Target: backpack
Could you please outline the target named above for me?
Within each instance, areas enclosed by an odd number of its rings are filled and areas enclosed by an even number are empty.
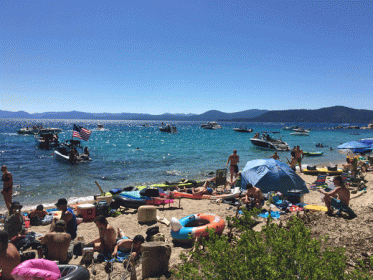
[[[111,211],[109,204],[105,201],[101,201],[96,204],[96,216],[98,216],[102,215],[106,217],[109,217],[110,215],[110,209]]]

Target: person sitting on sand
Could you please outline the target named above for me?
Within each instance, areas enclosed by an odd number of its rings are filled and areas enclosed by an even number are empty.
[[[34,226],[41,225],[42,221],[48,214],[48,212],[44,210],[44,209],[43,205],[39,205],[35,208],[37,209],[32,210],[29,215],[30,220],[30,224]]]
[[[118,238],[112,254],[113,257],[116,257],[118,255],[118,251],[125,253],[130,253],[129,259],[128,259],[131,263],[132,264],[138,259],[141,253],[141,244],[145,242],[144,236],[140,235],[136,235],[133,240],[128,237],[126,237],[123,231],[119,228],[118,229]]]
[[[248,209],[251,209],[255,207],[259,209],[264,205],[264,198],[262,192],[259,188],[255,187],[250,183],[247,183],[246,186],[247,191],[245,197],[240,201],[245,204]]]
[[[96,239],[89,243],[94,247],[95,252],[96,251],[102,253],[106,255],[109,254],[110,256],[113,252],[116,244],[116,233],[114,228],[110,225],[108,223],[107,219],[102,215],[101,215],[97,217],[96,218],[94,222],[99,230],[99,238]]]
[[[195,195],[212,195],[216,194],[216,191],[209,187],[209,184],[217,179],[216,178],[215,176],[213,179],[207,180],[206,181],[202,187],[192,188],[187,189],[187,188],[180,189],[179,187],[175,187],[176,190],[180,192],[186,192]]]
[[[7,233],[9,237],[9,239],[11,239],[16,236],[25,228],[24,225],[24,220],[21,213],[22,206],[18,201],[14,201],[11,205],[9,212],[10,213],[9,217],[7,217],[4,223],[4,229]]]
[[[346,208],[348,207],[350,200],[350,193],[349,189],[345,186],[342,177],[339,175],[335,177],[334,178],[333,182],[336,187],[335,189],[329,192],[324,191],[323,189],[319,189],[318,191],[323,194],[325,195],[324,200],[326,206],[328,210],[326,213],[330,215],[334,214],[333,213],[333,207],[337,209]]]
[[[2,230],[0,230],[0,263],[1,275],[1,279],[6,280],[10,279],[14,279],[11,274],[14,268],[18,266],[21,262],[21,258],[19,253],[14,245],[8,242],[9,237],[6,231]]]
[[[56,204],[55,204],[58,209],[58,210],[62,211],[62,214],[60,220],[64,220],[66,224],[66,232],[71,235],[71,240],[75,239],[77,235],[77,222],[76,217],[73,210],[66,204],[68,204],[66,199],[64,198],[60,198]],[[54,218],[51,225],[51,231],[53,231],[56,221],[57,223],[58,218]]]
[[[60,264],[67,264],[71,260],[73,255],[71,243],[71,235],[65,232],[66,224],[64,220],[60,220],[55,223],[54,229],[52,232],[48,233],[43,237],[41,241],[42,249],[38,251],[39,255],[39,258],[45,257],[45,259],[55,261],[59,261]]]

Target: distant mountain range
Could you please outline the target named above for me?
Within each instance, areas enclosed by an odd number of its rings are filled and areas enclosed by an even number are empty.
[[[167,113],[160,115],[155,115],[139,113],[88,113],[76,111],[64,112],[55,112],[35,113],[31,114],[23,111],[13,112],[0,110],[0,118],[15,118],[38,119],[81,119],[104,120],[132,120],[177,121],[231,121],[238,118],[249,119],[258,116],[268,111],[266,110],[260,110],[255,109],[232,113],[226,113],[214,110],[208,111],[200,115],[194,114],[173,114]]]
[[[330,107],[312,110],[301,109],[295,110],[277,110],[271,111],[254,109],[231,113],[227,113],[215,110],[211,110],[201,114],[173,114],[167,113],[160,115],[156,115],[137,113],[88,113],[76,111],[66,112],[55,112],[35,113],[31,114],[23,111],[13,112],[0,110],[0,118],[46,119],[80,119],[103,120],[133,120],[156,121],[225,121],[248,122],[313,122],[318,123],[322,122],[335,123],[369,123],[373,121],[373,110],[363,110],[350,108],[342,106]]]

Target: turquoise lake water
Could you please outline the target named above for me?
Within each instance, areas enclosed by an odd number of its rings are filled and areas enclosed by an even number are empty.
[[[7,165],[14,178],[14,184],[21,185],[20,194],[15,199],[27,206],[52,203],[61,197],[67,197],[70,202],[90,199],[99,192],[95,184],[95,180],[106,190],[119,187],[142,185],[149,185],[166,181],[176,181],[182,178],[197,179],[205,179],[208,173],[225,167],[228,156],[237,148],[240,159],[239,168],[243,169],[247,161],[271,156],[274,151],[266,151],[255,148],[249,140],[255,133],[239,133],[232,130],[243,123],[229,123],[221,122],[222,129],[214,130],[207,130],[200,128],[201,122],[172,122],[178,127],[178,133],[174,134],[163,133],[159,130],[160,122],[138,121],[40,120],[24,120],[2,119],[0,129],[0,165]],[[285,126],[294,125],[289,123],[248,123],[247,126],[253,128],[254,132],[269,131],[278,131],[283,140],[292,147],[298,145],[305,151],[324,151],[324,156],[305,158],[303,163],[314,165],[327,165],[345,161],[345,157],[337,152],[336,148],[339,144],[349,141],[373,137],[373,130],[330,130],[338,124],[301,124],[304,128],[311,128],[310,136],[292,136],[289,131],[280,130]],[[82,144],[89,147],[92,162],[73,165],[56,160],[52,150],[42,150],[36,147],[34,136],[22,136],[15,133],[19,128],[34,124],[41,124],[45,127],[59,127],[64,131],[59,135],[61,140],[71,139],[73,123],[75,123],[92,130],[92,135],[88,142]],[[290,152],[279,152],[280,159],[286,162],[285,156],[290,158]],[[95,131],[98,123],[104,124],[106,131]],[[315,145],[320,142],[329,147],[316,149]],[[4,201],[0,198],[0,211],[5,209]],[[142,127],[143,123],[149,123],[151,127]],[[350,135],[357,132],[361,135]]]

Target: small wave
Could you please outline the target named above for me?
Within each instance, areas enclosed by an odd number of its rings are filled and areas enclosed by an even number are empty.
[[[168,175],[177,176],[181,176],[182,174],[182,172],[177,170],[173,170],[171,171],[166,171],[167,176]]]

